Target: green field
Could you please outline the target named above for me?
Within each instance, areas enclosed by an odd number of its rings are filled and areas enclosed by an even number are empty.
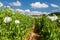
[[[39,39],[38,40],[60,40],[60,22],[59,23],[60,15],[57,15],[58,19],[57,20],[52,21],[48,18],[48,15],[42,15],[43,16],[33,17],[31,15],[26,15],[19,12],[17,11],[16,10],[12,11],[11,9],[8,9],[8,8],[4,8],[0,10],[0,40],[27,40],[27,38],[31,36],[32,31],[33,33],[35,33],[39,35]],[[42,36],[40,36],[41,34]],[[35,28],[35,31],[34,28]],[[30,36],[27,35],[30,35]],[[35,25],[35,26],[34,26]],[[36,28],[35,27],[36,27]]]

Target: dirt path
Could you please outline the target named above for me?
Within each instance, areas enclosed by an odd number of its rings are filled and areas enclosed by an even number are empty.
[[[36,23],[34,21],[33,30],[29,36],[28,34],[27,40],[39,40],[40,34],[39,36],[36,32]]]

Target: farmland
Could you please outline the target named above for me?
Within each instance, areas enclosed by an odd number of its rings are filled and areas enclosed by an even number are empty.
[[[31,40],[35,39],[33,36],[31,37],[31,35],[32,33],[36,33],[37,35],[39,35],[39,39],[38,40],[60,40],[60,15],[53,15],[53,17],[54,19],[52,19],[52,17],[50,17],[49,15],[43,15],[36,18],[34,17],[34,18],[31,15],[26,15],[21,13],[15,10],[12,11],[11,9],[8,9],[8,8],[4,8],[0,10],[0,40],[30,40],[30,38],[31,38]],[[55,17],[57,17],[55,21]],[[37,37],[36,40],[37,40]],[[30,37],[28,38],[28,37]],[[49,16],[49,17],[48,16]],[[29,36],[28,36],[29,35]]]

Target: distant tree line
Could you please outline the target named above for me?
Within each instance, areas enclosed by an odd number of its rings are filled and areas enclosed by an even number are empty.
[[[48,15],[52,16],[53,14],[57,15],[60,15],[60,12],[54,12]]]

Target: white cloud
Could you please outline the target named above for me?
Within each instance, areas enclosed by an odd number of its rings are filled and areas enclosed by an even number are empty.
[[[37,2],[29,4],[34,8],[46,8],[50,6],[46,5],[48,4]]]
[[[60,7],[58,5],[54,4],[50,4],[52,7],[56,8]]]
[[[31,15],[40,15],[44,14],[48,15],[50,13],[46,12],[41,12],[37,11],[33,11],[32,10]]]
[[[26,9],[25,12],[30,12],[30,10],[28,9]]]
[[[24,10],[20,9],[16,9],[17,11],[22,12],[30,12],[30,10],[28,9]]]
[[[8,4],[6,7],[11,8]]]
[[[21,6],[21,2],[17,1],[15,2],[10,3],[11,6]]]
[[[3,5],[2,1],[1,3],[0,1],[0,7],[4,6]]]
[[[23,14],[28,14],[29,15],[31,11],[28,9],[24,10],[20,9],[15,9],[18,11]]]
[[[24,12],[24,10],[20,9],[15,9],[20,12]]]
[[[52,12],[57,12],[58,10],[59,9],[56,9],[52,10]]]
[[[15,9],[18,11],[24,13],[22,14],[34,15],[39,15],[48,14],[46,15],[50,14],[48,12],[44,12],[36,11],[32,11],[28,9],[24,10],[20,9]]]
[[[32,11],[31,14],[32,15],[40,15],[41,12],[36,11]]]

